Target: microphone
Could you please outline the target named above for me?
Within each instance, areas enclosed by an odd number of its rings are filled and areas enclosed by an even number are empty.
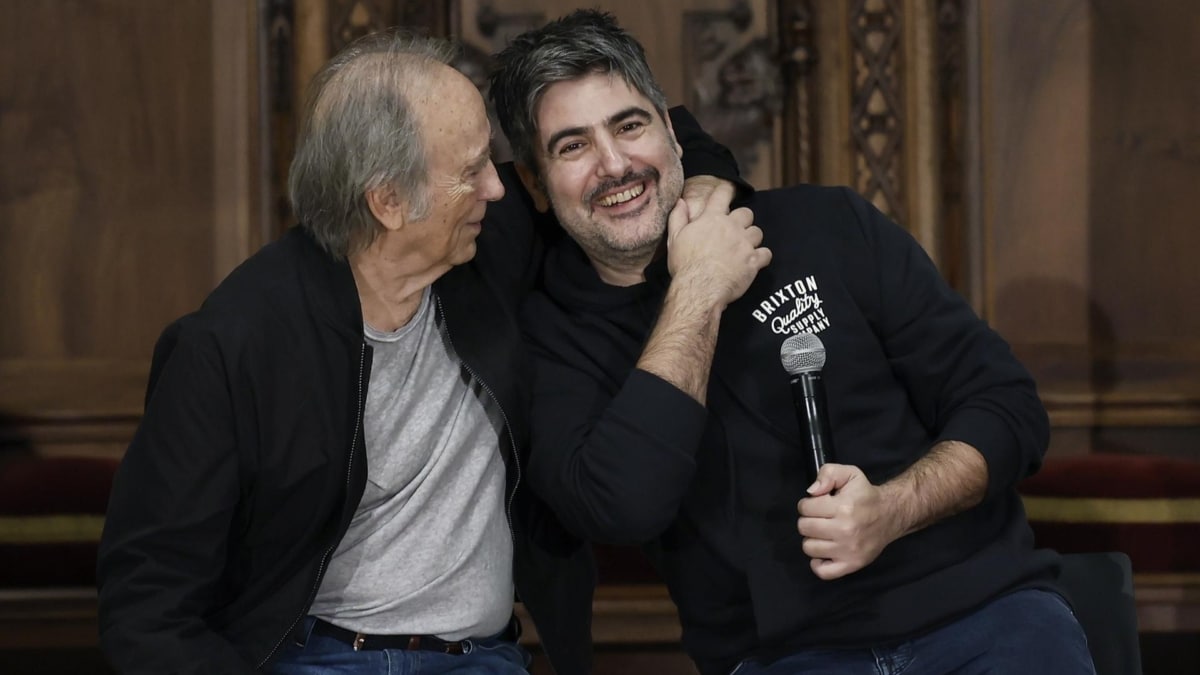
[[[782,366],[789,375],[798,420],[801,432],[805,468],[810,484],[816,480],[818,470],[827,462],[836,462],[833,442],[829,425],[825,391],[821,371],[826,361],[825,347],[816,335],[806,333],[794,335],[786,339],[781,346],[780,355]]]

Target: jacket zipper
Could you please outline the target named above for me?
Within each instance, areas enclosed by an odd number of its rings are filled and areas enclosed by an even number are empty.
[[[319,564],[317,576],[304,609],[292,623],[285,633],[279,639],[271,650],[256,668],[260,669],[268,662],[306,614],[315,599],[331,556],[336,549],[337,542],[327,548]],[[350,444],[346,475],[346,488],[348,493],[351,486],[353,465],[359,430],[361,428],[364,414],[363,385],[365,360],[367,345],[363,342],[360,348],[360,358],[358,382],[358,401],[356,421]]]
[[[435,294],[438,312],[443,317],[445,334],[447,341],[463,366],[472,377],[476,380],[495,403],[500,412],[505,428],[506,435],[510,442],[511,452],[516,470],[516,478],[512,488],[507,497],[505,510],[510,536],[515,546],[515,533],[512,517],[512,507],[516,493],[522,478],[522,471],[517,448],[507,416],[499,399],[488,385],[475,371],[455,347],[450,333],[449,322],[443,309],[440,298]]]

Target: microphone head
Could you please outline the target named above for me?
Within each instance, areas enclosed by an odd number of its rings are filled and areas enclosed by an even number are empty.
[[[780,353],[781,362],[784,369],[788,374],[793,376],[805,373],[811,373],[820,371],[826,363],[826,352],[823,343],[816,335],[805,333],[791,336],[782,343]]]

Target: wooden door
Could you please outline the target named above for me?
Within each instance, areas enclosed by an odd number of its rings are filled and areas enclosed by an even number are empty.
[[[1200,12],[1190,0],[1023,0],[982,3],[983,57],[982,61],[984,244],[983,265],[987,314],[1035,373],[1055,427],[1053,453],[1112,451],[1200,456],[1195,443],[1200,427],[1200,278],[1193,260],[1200,247],[1200,228],[1196,228],[1195,195],[1200,182],[1200,87],[1195,76],[1200,70]]]
[[[0,447],[120,455],[139,417],[151,348],[167,321],[195,308],[217,281],[263,241],[258,193],[256,7],[236,0],[185,0],[152,4],[141,0],[18,0],[0,5],[0,288]]]

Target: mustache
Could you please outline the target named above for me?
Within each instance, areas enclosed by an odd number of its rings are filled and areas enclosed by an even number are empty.
[[[630,172],[618,179],[612,179],[604,181],[590,192],[587,197],[589,203],[595,200],[602,194],[623,186],[648,180],[658,181],[660,175],[659,171],[653,167],[649,167],[643,170],[635,172]]]

